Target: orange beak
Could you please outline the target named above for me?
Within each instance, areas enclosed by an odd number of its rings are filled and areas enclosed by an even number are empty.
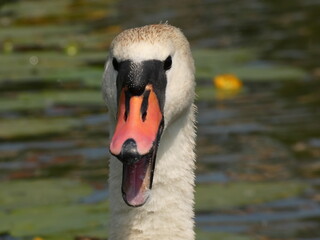
[[[152,85],[148,84],[143,93],[139,96],[135,96],[130,94],[126,87],[122,89],[120,94],[118,112],[116,128],[110,144],[110,152],[120,160],[123,164],[122,194],[126,203],[131,206],[140,206],[144,204],[148,198],[149,190],[152,186],[153,174],[158,143],[163,129],[163,117],[157,96],[153,89]]]
[[[117,123],[110,147],[110,150],[113,155],[120,155],[124,142],[129,139],[133,139],[136,143],[138,152],[141,156],[147,154],[151,149],[156,139],[159,127],[162,120],[162,115],[158,101],[155,93],[153,90],[151,85],[148,85],[144,93],[140,96],[134,96],[130,97],[128,92],[122,89],[120,97],[117,121]]]

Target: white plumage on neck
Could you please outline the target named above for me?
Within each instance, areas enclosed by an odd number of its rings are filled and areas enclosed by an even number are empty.
[[[194,178],[194,162],[195,158],[194,149],[195,144],[194,111],[194,107],[192,106],[165,130],[159,147],[151,198],[148,201],[143,207],[135,208],[129,207],[124,203],[120,192],[122,176],[122,164],[115,159],[111,159],[110,164],[110,176],[109,180],[110,188],[110,209],[111,213],[109,234],[110,240],[150,240],[154,239],[161,240],[194,240],[194,234],[193,227],[194,223],[193,198]]]

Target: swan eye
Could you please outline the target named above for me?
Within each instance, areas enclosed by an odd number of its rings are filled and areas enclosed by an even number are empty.
[[[118,71],[119,69],[119,64],[117,60],[115,59],[117,58],[113,58],[113,59],[112,63],[115,70]]]
[[[163,66],[165,71],[169,70],[171,68],[172,64],[172,60],[171,56],[168,56],[164,62],[164,65]]]

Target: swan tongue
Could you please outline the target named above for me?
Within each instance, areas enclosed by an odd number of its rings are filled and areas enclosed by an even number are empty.
[[[152,181],[152,174],[153,170],[152,164],[152,160],[149,156],[145,156],[140,160],[133,164],[123,164],[123,169],[122,190],[123,198],[128,205],[136,207],[143,205],[147,200],[149,196],[149,191],[151,187]]]
[[[158,131],[157,136],[149,153],[144,155],[140,155],[139,159],[129,160],[123,162],[122,188],[122,193],[124,201],[130,206],[135,207],[141,206],[146,203],[149,197],[151,188],[152,188],[154,169],[155,168],[156,156],[160,139],[163,130],[164,122],[162,119]]]

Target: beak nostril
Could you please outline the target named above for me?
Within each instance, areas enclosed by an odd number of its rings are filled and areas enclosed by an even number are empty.
[[[131,95],[129,91],[125,91],[125,110],[124,117],[124,121],[127,121],[128,116],[130,109],[130,101]]]
[[[124,116],[124,121],[127,121],[128,115],[128,111],[125,111]]]
[[[142,121],[144,122],[146,120],[147,112],[148,111],[144,111],[142,115]]]
[[[143,100],[142,102],[140,111],[142,120],[144,122],[146,120],[148,105],[149,98],[150,92],[150,90],[146,90],[143,96]]]

